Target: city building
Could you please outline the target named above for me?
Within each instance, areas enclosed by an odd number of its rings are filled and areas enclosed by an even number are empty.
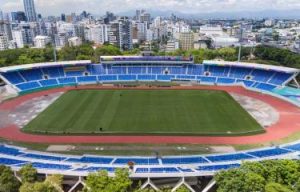
[[[186,50],[193,49],[194,38],[194,34],[191,32],[188,32],[184,33],[180,33],[179,39],[180,47],[182,50]]]
[[[80,46],[82,43],[82,41],[80,37],[72,37],[68,39],[69,46]]]
[[[204,25],[200,27],[200,29],[199,33],[206,36],[215,35],[223,35],[224,33],[222,27],[219,25]]]
[[[47,36],[36,36],[34,39],[34,44],[35,48],[45,48],[47,44],[51,43],[51,38]]]
[[[34,0],[23,0],[25,13],[26,15],[27,21],[32,22],[36,22],[37,20],[37,16],[35,8]]]
[[[11,21],[14,22],[21,23],[19,22],[24,22],[26,21],[26,17],[25,12],[21,11],[16,11],[18,12],[11,12]]]
[[[268,27],[273,27],[271,26],[275,25],[275,20],[271,19],[269,19],[265,21],[264,24],[264,25]]]
[[[1,34],[5,34],[7,36],[8,40],[12,40],[12,33],[11,24],[7,21],[1,20],[0,23],[0,32]]]
[[[110,25],[109,36],[108,34],[109,38],[109,43],[116,46],[117,48],[118,46],[121,50],[122,44],[121,34],[122,32],[121,23],[117,21],[113,22],[111,22]]]
[[[85,30],[85,40],[87,40],[95,43],[96,44],[105,44],[103,43],[108,42],[108,34],[109,26],[105,24],[101,24],[97,25],[91,25],[86,27]]]
[[[13,31],[12,32],[13,40],[15,43],[17,48],[24,48],[24,47],[26,44],[26,39],[25,41],[26,37],[25,32],[24,30],[15,30]]]
[[[167,43],[165,51],[168,52],[172,52],[178,49],[179,49],[179,42],[175,40],[169,40]]]
[[[120,50],[129,50],[133,48],[132,35],[132,25],[131,21],[128,20],[128,18],[124,17],[120,19],[120,20],[112,22],[110,25],[109,35],[109,43],[115,45],[115,46],[120,48]]]
[[[215,48],[230,47],[234,47],[239,45],[239,39],[237,38],[225,36],[213,36],[211,37],[212,47]]]
[[[146,40],[147,30],[147,23],[146,23],[139,22],[135,24],[137,29],[137,39],[140,41],[144,41]]]
[[[65,33],[58,33],[60,34],[56,34],[54,40],[56,48],[61,48],[65,46],[67,42],[67,37]]]
[[[8,38],[6,34],[0,34],[0,51],[7,50],[9,47],[9,43]]]

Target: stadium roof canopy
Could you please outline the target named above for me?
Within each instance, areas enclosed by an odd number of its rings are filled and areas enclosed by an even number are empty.
[[[70,61],[52,62],[39,63],[31,64],[18,65],[6,67],[0,68],[0,72],[9,72],[22,70],[38,68],[48,67],[63,66],[71,66],[82,65],[91,64],[91,61],[89,60],[81,60],[77,61]]]
[[[193,57],[173,56],[101,56],[100,59],[101,63],[106,64],[190,64],[194,63],[194,61]]]
[[[208,65],[228,66],[240,67],[247,68],[252,68],[256,69],[269,70],[281,72],[290,73],[295,73],[300,72],[300,70],[299,69],[291,68],[287,67],[270,65],[262,64],[251,63],[241,62],[231,62],[225,61],[209,60],[205,60],[204,59],[203,64]]]

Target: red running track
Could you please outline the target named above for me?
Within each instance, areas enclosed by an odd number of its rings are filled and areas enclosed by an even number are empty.
[[[0,137],[13,141],[37,143],[66,144],[73,144],[77,143],[84,144],[105,143],[132,144],[136,143],[143,144],[216,144],[254,144],[274,141],[282,139],[300,131],[300,109],[297,107],[287,102],[271,96],[255,92],[249,91],[241,87],[235,87],[199,86],[193,87],[185,87],[163,88],[154,88],[157,89],[174,89],[217,90],[221,90],[229,92],[236,93],[258,99],[273,106],[280,114],[280,118],[278,123],[268,128],[267,129],[266,133],[252,136],[226,137],[214,137],[192,136],[58,136],[36,135],[24,133],[20,131],[20,128],[15,125],[11,125],[0,129]],[[33,98],[57,92],[65,92],[76,88],[69,87],[67,88],[61,88],[38,92],[18,97],[12,100],[6,101],[0,105],[0,110],[11,110],[22,103]],[[123,88],[91,86],[76,89],[121,89]],[[144,88],[125,88],[128,89],[152,89],[146,87]]]

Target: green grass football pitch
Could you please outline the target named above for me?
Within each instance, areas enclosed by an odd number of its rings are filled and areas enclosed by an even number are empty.
[[[75,90],[67,92],[63,95],[27,125],[22,131],[36,133],[61,134],[133,134],[144,135],[151,134],[174,135],[245,135],[259,133],[263,132],[263,128],[226,92],[218,91],[190,90]]]

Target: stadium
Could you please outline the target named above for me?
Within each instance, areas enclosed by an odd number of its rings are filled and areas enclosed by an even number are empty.
[[[300,132],[299,108],[300,104],[300,90],[294,87],[300,86],[296,80],[300,70],[286,67],[249,63],[218,61],[205,61],[201,64],[194,64],[193,57],[141,56],[101,56],[99,65],[88,61],[76,61],[32,64],[6,67],[0,68],[0,79],[6,84],[1,88],[0,119],[0,136],[7,141],[42,144],[143,144],[175,144],[232,145],[255,144],[278,141]],[[85,155],[65,155],[53,153],[34,151],[4,143],[0,147],[0,164],[6,165],[17,171],[25,164],[31,164],[43,175],[61,173],[70,186],[69,191],[75,191],[80,185],[84,185],[84,178],[92,171],[107,170],[112,177],[116,168],[129,167],[131,171],[130,178],[144,180],[142,188],[150,187],[157,191],[162,182],[172,182],[174,191],[183,184],[192,191],[211,191],[215,186],[215,182],[212,178],[217,171],[238,167],[245,161],[260,161],[268,159],[298,159],[300,152],[300,141],[294,141],[280,145],[228,153],[163,156],[157,154],[153,156],[107,156]]]

